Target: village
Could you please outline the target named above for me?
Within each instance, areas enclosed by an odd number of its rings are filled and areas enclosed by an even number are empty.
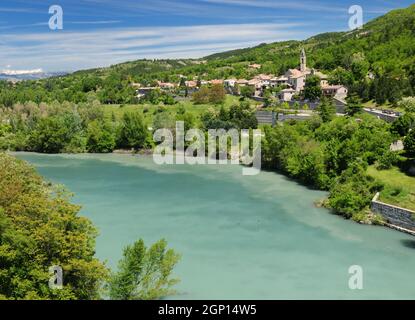
[[[276,121],[283,121],[291,119],[302,120],[309,119],[320,104],[320,98],[311,100],[304,97],[304,91],[306,87],[307,80],[311,77],[318,77],[320,82],[321,97],[325,97],[331,99],[338,115],[344,115],[347,104],[349,90],[344,84],[329,84],[329,76],[313,68],[307,67],[307,56],[305,50],[302,48],[299,58],[299,67],[294,69],[290,69],[282,75],[264,74],[259,74],[249,79],[219,79],[207,80],[195,78],[190,80],[180,74],[181,81],[176,83],[171,82],[155,81],[154,86],[143,86],[137,82],[132,85],[136,88],[136,93],[139,100],[143,99],[147,96],[154,90],[158,90],[172,95],[177,100],[181,100],[190,97],[204,87],[209,86],[223,86],[227,94],[238,96],[243,96],[248,92],[251,99],[260,102],[257,113],[257,117],[260,124],[275,124]],[[401,116],[401,113],[393,110],[389,110],[370,108],[364,108],[363,111],[391,123]],[[296,110],[295,114],[284,114],[261,110],[268,106],[265,103],[267,94],[271,96],[278,105],[285,104],[288,110]],[[247,66],[253,72],[258,71],[262,68],[261,64],[253,63]]]
[[[219,79],[209,80],[198,79],[186,80],[183,82],[185,86],[187,95],[190,95],[197,91],[203,86],[222,85],[228,94],[236,95],[240,95],[244,87],[249,87],[252,95],[249,97],[257,101],[263,101],[266,91],[270,89],[275,98],[281,102],[285,102],[289,104],[300,103],[300,104],[311,103],[315,103],[315,101],[305,101],[301,97],[306,85],[307,78],[311,76],[316,76],[320,78],[320,86],[322,91],[322,95],[333,99],[336,106],[343,107],[347,104],[346,100],[348,93],[348,89],[343,85],[330,85],[328,76],[317,70],[307,67],[307,57],[304,48],[300,55],[300,63],[298,69],[289,69],[284,75],[260,74],[255,76],[251,79]],[[141,84],[133,84],[137,89],[137,96],[140,100],[152,91],[158,89],[167,92],[173,92],[181,87],[181,83],[176,83],[156,81],[157,85],[149,87],[142,87]],[[248,66],[252,70],[260,70],[262,66],[255,63]]]

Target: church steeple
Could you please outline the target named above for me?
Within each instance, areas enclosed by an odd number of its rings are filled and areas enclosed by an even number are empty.
[[[300,68],[301,72],[306,72],[307,68],[307,61],[306,54],[304,48],[303,48],[301,52],[300,59]]]

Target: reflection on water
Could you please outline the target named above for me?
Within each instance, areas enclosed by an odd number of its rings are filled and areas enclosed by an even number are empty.
[[[411,240],[406,239],[402,240],[401,241],[401,242],[404,246],[408,248],[415,249],[415,240]]]

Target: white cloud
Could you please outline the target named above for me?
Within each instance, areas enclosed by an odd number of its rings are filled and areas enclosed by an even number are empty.
[[[93,25],[110,24],[114,24],[122,22],[121,20],[101,20],[97,21],[67,21],[64,23],[68,24],[85,25]]]
[[[295,1],[283,1],[261,0],[254,0],[256,1],[248,0],[200,0],[207,3],[216,4],[235,6],[240,6],[261,8],[280,9],[293,9],[305,11],[310,11],[317,12],[321,11],[332,12],[347,12],[349,6],[340,6],[334,5],[334,2],[327,4],[323,4],[316,2],[309,1],[305,2]]]
[[[0,73],[3,74],[11,76],[19,75],[32,74],[38,74],[43,72],[43,70],[41,69],[23,70],[10,70],[9,68],[5,70],[1,70]]]
[[[2,35],[2,41],[0,45],[0,58],[3,62],[23,69],[42,68],[49,71],[62,71],[104,66],[125,61],[143,58],[198,58],[212,53],[251,46],[262,43],[305,38],[311,35],[304,31],[300,24],[262,23],[264,24],[237,24],[170,27],[153,27],[114,29],[104,29],[92,31],[78,32],[53,31],[45,33],[9,34]]]

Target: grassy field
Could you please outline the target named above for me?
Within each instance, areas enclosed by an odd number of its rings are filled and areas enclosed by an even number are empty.
[[[211,104],[203,105],[198,105],[194,104],[191,100],[187,100],[179,102],[175,105],[170,106],[146,104],[130,105],[106,105],[105,108],[106,116],[109,118],[114,115],[117,119],[120,119],[124,113],[124,112],[136,110],[140,111],[143,115],[146,121],[151,124],[154,117],[157,113],[160,108],[164,108],[164,109],[172,114],[176,114],[180,109],[184,109],[187,112],[193,114],[197,120],[204,112],[205,112],[210,108],[216,109],[220,109],[221,106]],[[224,104],[225,108],[227,108],[234,104],[236,104],[239,102],[239,98],[231,95],[227,95],[226,100]]]
[[[381,193],[380,197],[380,201],[399,206],[410,209],[415,211],[415,177],[409,176],[402,172],[399,168],[395,167],[389,170],[384,170],[378,171],[374,166],[370,166],[368,170],[369,175],[375,178],[381,182],[385,185],[385,189]]]

